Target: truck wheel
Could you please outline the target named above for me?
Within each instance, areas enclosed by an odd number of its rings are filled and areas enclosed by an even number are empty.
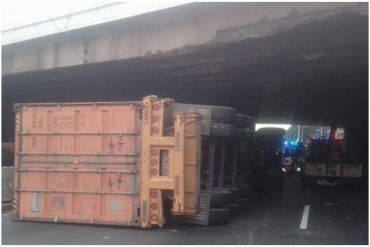
[[[223,224],[227,223],[229,219],[229,209],[227,208],[210,208],[209,215],[209,223],[210,225]]]
[[[240,195],[240,197],[245,197],[251,195],[252,191],[251,185],[247,184],[245,184],[238,186],[238,187]]]
[[[240,193],[238,188],[234,187],[231,187],[227,189],[229,190],[231,194],[230,195],[230,200],[231,202],[235,202],[239,200],[240,196]]]
[[[235,128],[233,125],[222,123],[211,123],[210,134],[210,136],[217,137],[225,138],[229,138],[233,137],[235,132]]]
[[[246,128],[253,129],[254,131],[255,119],[253,117],[238,113],[236,118],[235,125],[236,126],[242,128]]]
[[[237,117],[237,113],[236,109],[227,107],[214,106],[210,106],[212,107],[212,114],[211,118],[212,120],[221,121],[226,123],[233,124],[235,123]]]
[[[249,209],[250,209],[250,207],[251,199],[247,197],[242,197],[244,198],[240,198],[238,202],[240,212],[241,211],[245,211]]]
[[[236,126],[242,128],[246,127],[248,124],[248,117],[246,115],[238,113],[236,118],[235,125]]]
[[[220,188],[215,188],[218,190],[226,190],[230,192],[229,201],[230,203],[235,202],[237,202],[239,199],[240,195],[239,188],[233,187],[222,187]]]
[[[238,212],[239,214],[239,204],[237,203],[230,203],[226,206],[229,210],[229,215],[230,217],[234,217],[237,216]]]
[[[234,128],[234,130],[232,134],[232,137],[236,139],[241,140],[245,139],[246,137],[244,130],[240,128]]]
[[[202,114],[204,117],[208,118],[207,115],[210,114],[210,120],[213,120],[217,122],[221,122],[225,123],[234,124],[236,120],[237,111],[234,108],[218,106],[204,105],[182,104],[175,103],[174,106],[174,111],[196,111]]]
[[[218,190],[214,191],[210,191],[207,193],[209,193],[211,197],[210,201],[210,207],[213,208],[222,208],[226,206],[229,203],[230,199],[230,192],[226,190]]]
[[[232,134],[232,137],[238,140],[245,140],[251,137],[252,135],[252,131],[249,129],[245,128],[241,128],[235,127]]]

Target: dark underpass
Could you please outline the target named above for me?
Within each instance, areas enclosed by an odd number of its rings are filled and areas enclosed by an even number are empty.
[[[313,21],[272,35],[229,43],[217,41],[207,45],[186,48],[167,53],[126,60],[2,76],[2,142],[14,142],[14,103],[33,102],[127,101],[138,100],[147,95],[175,98],[176,102],[230,106],[245,114],[255,117],[258,122],[329,125],[335,122],[352,136],[351,142],[364,163],[367,181],[368,147],[368,16],[349,12],[345,12],[323,20]],[[146,231],[142,235],[142,230],[110,227],[21,222],[12,222],[9,215],[2,216],[3,244],[368,244],[368,195],[366,189],[334,187],[327,187],[305,190],[300,187],[298,174],[287,174],[285,180],[285,191],[281,193],[254,193],[251,209],[223,226],[202,227],[170,223],[166,228]],[[307,230],[300,230],[299,225],[305,206],[311,207]],[[40,237],[48,232],[47,238],[40,242]],[[22,232],[22,238],[16,237],[14,232]],[[90,236],[87,242],[83,237],[87,232]],[[62,239],[57,239],[58,234],[66,234]],[[26,229],[33,229],[25,234]]]
[[[275,122],[329,124],[334,120],[343,125],[355,124],[367,127],[368,101],[368,16],[348,12],[340,14],[321,21],[313,21],[273,35],[225,44],[217,42],[199,47],[190,47],[181,51],[176,51],[166,54],[108,63],[103,63],[59,69],[3,76],[2,92],[3,100],[3,141],[11,141],[13,136],[12,105],[17,102],[119,101],[136,100],[151,94],[173,98],[180,102],[231,106],[246,114],[256,117],[259,122]]]

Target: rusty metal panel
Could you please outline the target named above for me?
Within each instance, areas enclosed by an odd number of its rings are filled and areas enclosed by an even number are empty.
[[[28,104],[16,105],[16,151],[14,183],[15,193],[14,214],[19,219],[25,219],[45,221],[77,222],[124,225],[139,225],[138,215],[139,201],[138,186],[140,182],[138,175],[141,139],[140,135],[139,104],[135,102],[117,102],[113,103]]]

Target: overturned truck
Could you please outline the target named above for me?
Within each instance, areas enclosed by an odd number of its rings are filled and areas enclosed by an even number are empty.
[[[248,175],[248,148],[254,128],[254,122],[252,118],[239,114],[232,108],[183,104],[176,103],[171,99],[160,99],[155,96],[147,96],[142,101],[132,102],[111,102],[16,104],[15,148],[13,202],[13,213],[16,220],[24,220],[137,226],[145,228],[164,225],[167,219],[200,224],[224,223],[239,210],[248,209],[250,189],[246,179]]]

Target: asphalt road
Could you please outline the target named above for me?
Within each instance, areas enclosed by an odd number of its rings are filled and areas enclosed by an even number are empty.
[[[285,182],[286,188],[283,193],[256,193],[253,197],[252,207],[249,211],[241,213],[236,217],[231,219],[228,224],[216,226],[199,226],[170,223],[161,229],[150,229],[146,230],[134,228],[52,223],[45,223],[12,221],[10,214],[2,213],[2,244],[190,244],[303,244],[368,244],[368,193],[354,188],[326,187],[313,190],[304,190],[300,188],[298,175],[288,175]],[[307,223],[307,229],[300,229],[302,222],[302,217],[308,220],[302,223]],[[308,212],[304,213],[305,205]]]

